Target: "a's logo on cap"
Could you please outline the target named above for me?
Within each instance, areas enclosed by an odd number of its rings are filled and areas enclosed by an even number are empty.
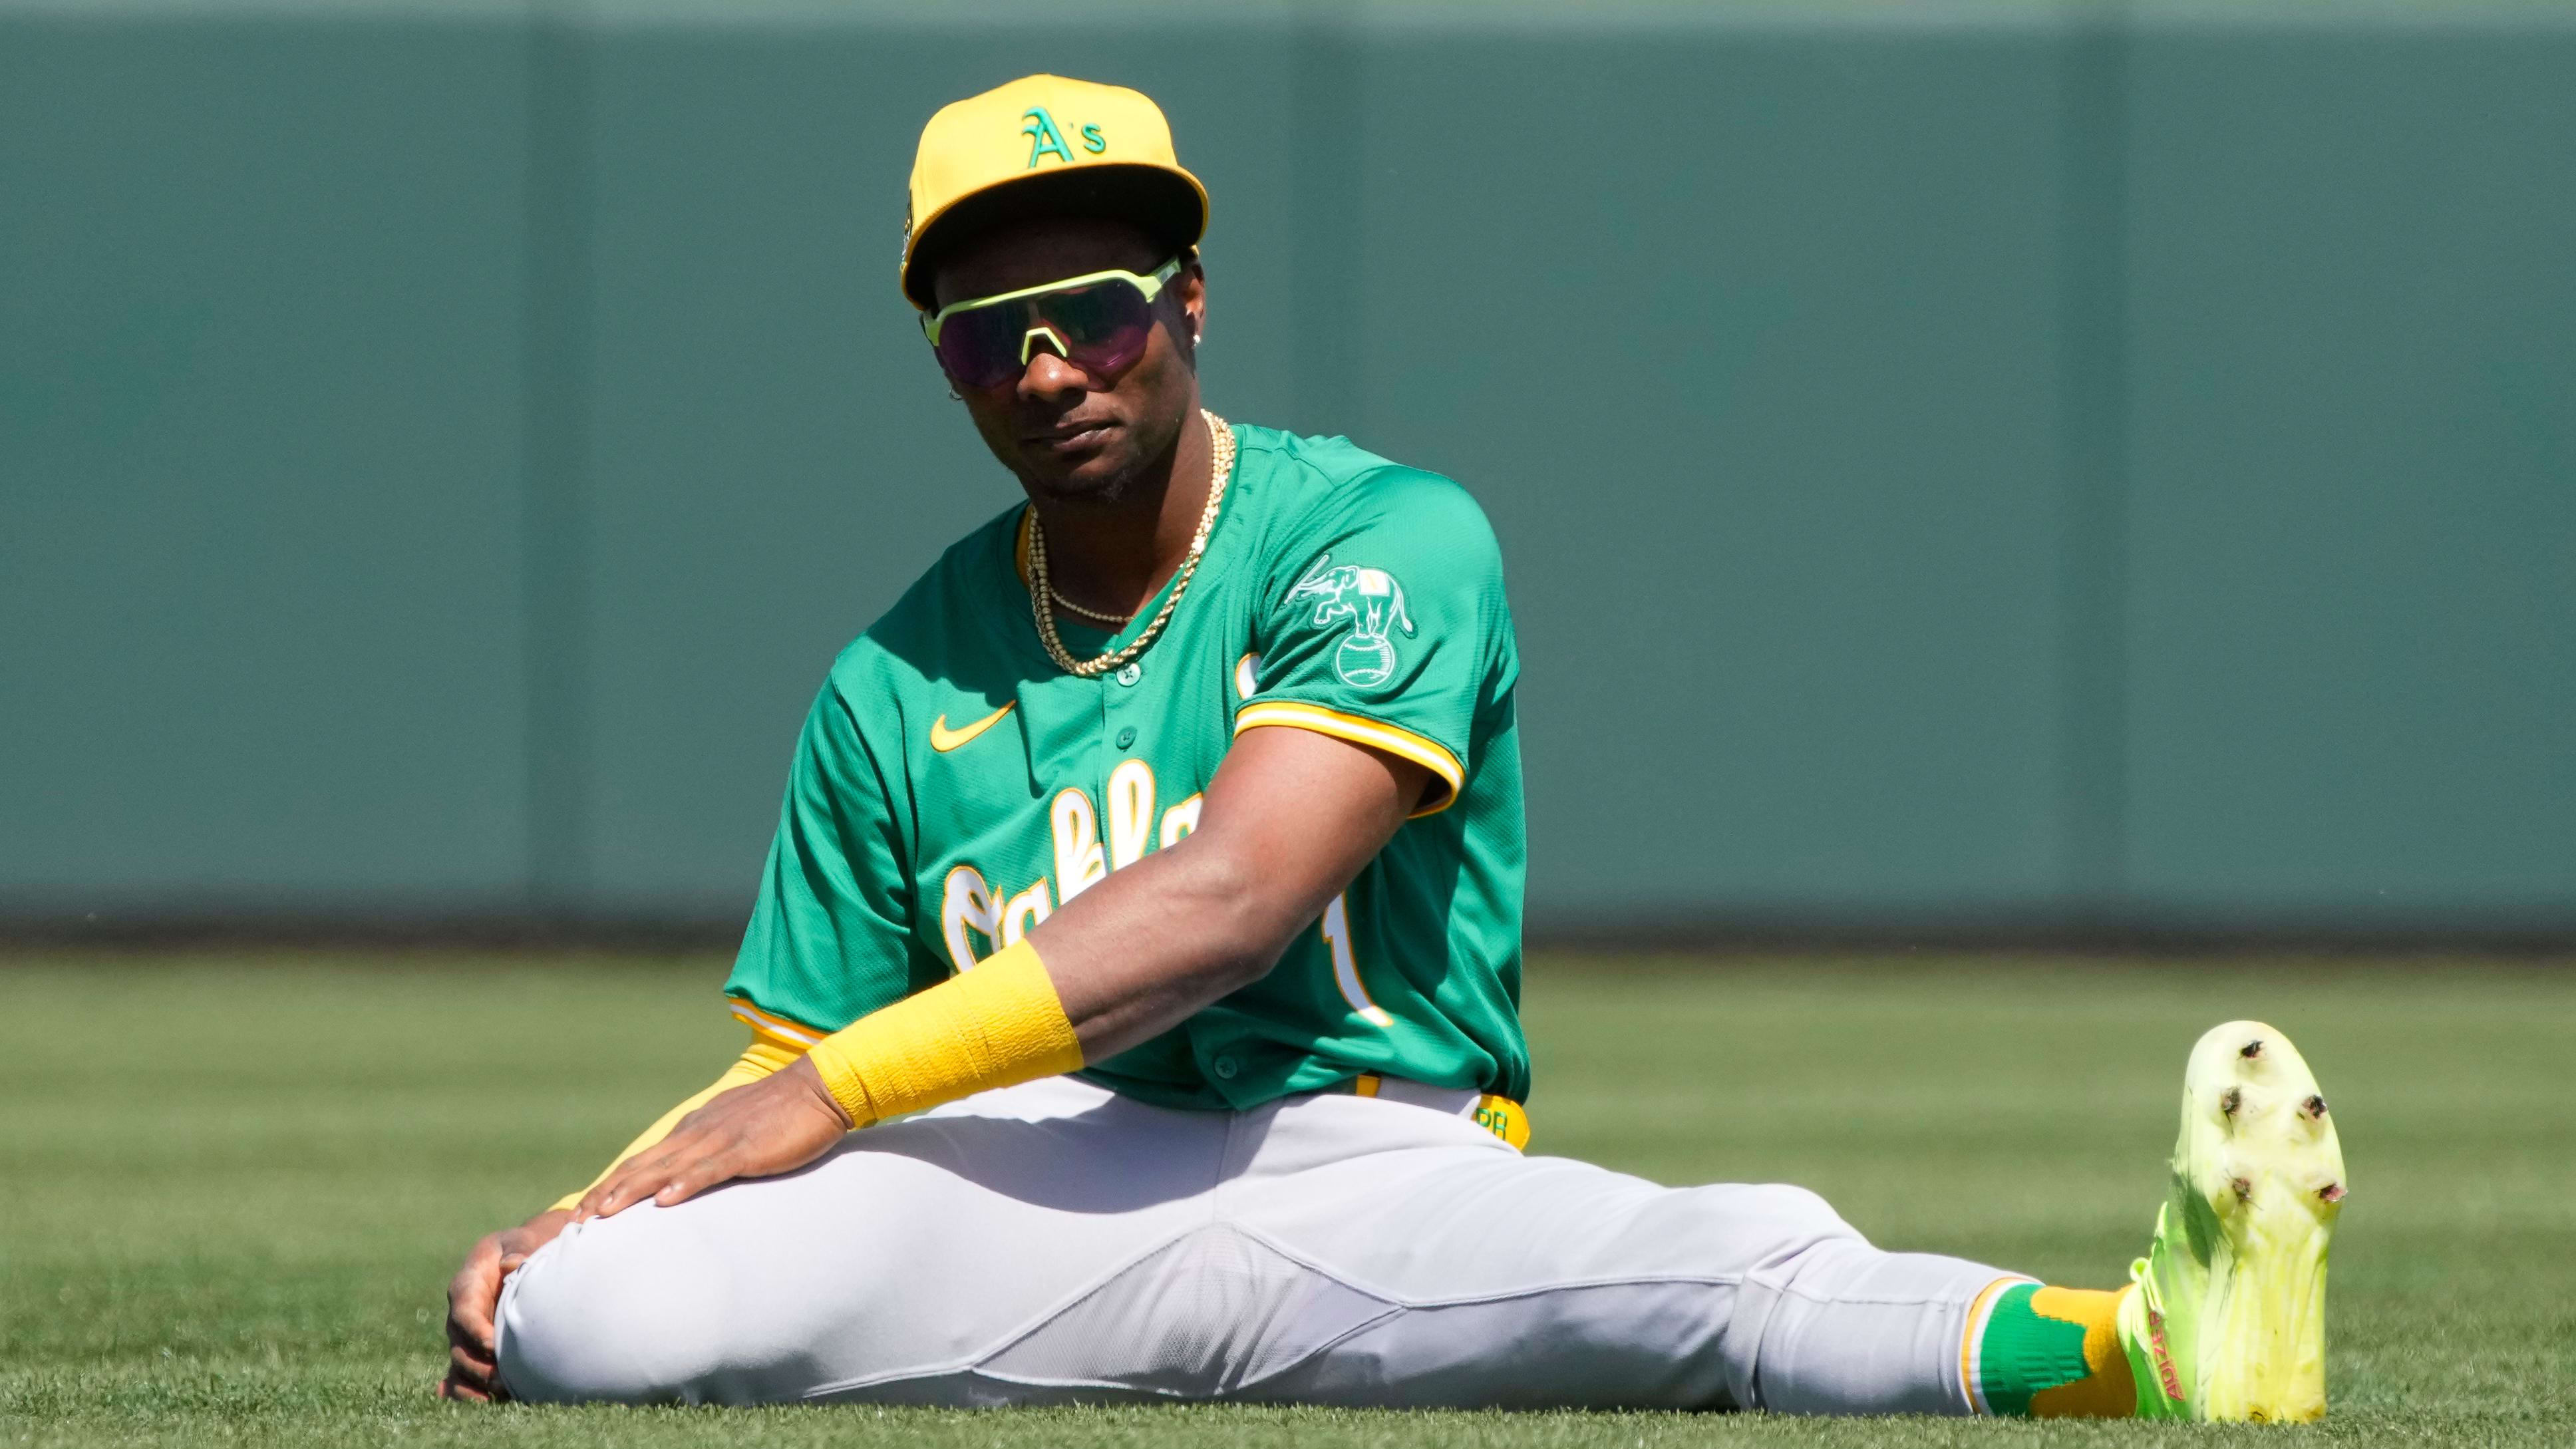
[[[1035,169],[1042,157],[1050,155],[1067,164],[1074,162],[1070,150],[1049,111],[1043,106],[1031,108],[1024,112],[1021,133],[1031,139],[1031,148],[1026,169]],[[1085,124],[1079,128],[1083,149],[1093,155],[1104,154],[1107,148],[1106,137],[1098,124]]]

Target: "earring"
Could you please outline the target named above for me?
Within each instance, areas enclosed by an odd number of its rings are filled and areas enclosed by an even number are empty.
[[[952,384],[948,389],[948,395],[952,400],[962,402],[962,396]]]

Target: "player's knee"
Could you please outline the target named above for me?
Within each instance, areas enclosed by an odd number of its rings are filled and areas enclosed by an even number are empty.
[[[523,1266],[506,1287],[499,1315],[499,1372],[513,1396],[526,1401],[651,1403],[696,1399],[722,1352],[718,1340],[727,1317],[723,1289],[688,1253],[652,1254],[648,1262],[638,1223],[623,1232],[603,1232],[604,1222],[569,1231]]]

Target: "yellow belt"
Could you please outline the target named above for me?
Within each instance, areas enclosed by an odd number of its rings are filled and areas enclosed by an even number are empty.
[[[1524,1107],[1512,1099],[1494,1094],[1481,1094],[1476,1097],[1470,1119],[1518,1151],[1524,1149],[1530,1137],[1530,1124]],[[1356,1096],[1379,1097],[1389,1079],[1379,1074],[1364,1073],[1353,1079],[1351,1090]],[[1407,1082],[1405,1086],[1418,1085]],[[1431,1089],[1445,1091],[1454,1089]]]

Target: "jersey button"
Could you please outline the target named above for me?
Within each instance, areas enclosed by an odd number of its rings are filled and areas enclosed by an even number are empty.
[[[1140,681],[1142,672],[1140,664],[1131,661],[1115,673],[1114,678],[1119,685],[1131,687]]]
[[[1126,750],[1132,746],[1136,737],[1136,730],[1132,727],[1122,727],[1115,737],[1115,747],[1121,750]]]
[[[1236,1059],[1230,1055],[1219,1055],[1210,1062],[1210,1071],[1221,1080],[1231,1080],[1238,1075],[1239,1067]]]

